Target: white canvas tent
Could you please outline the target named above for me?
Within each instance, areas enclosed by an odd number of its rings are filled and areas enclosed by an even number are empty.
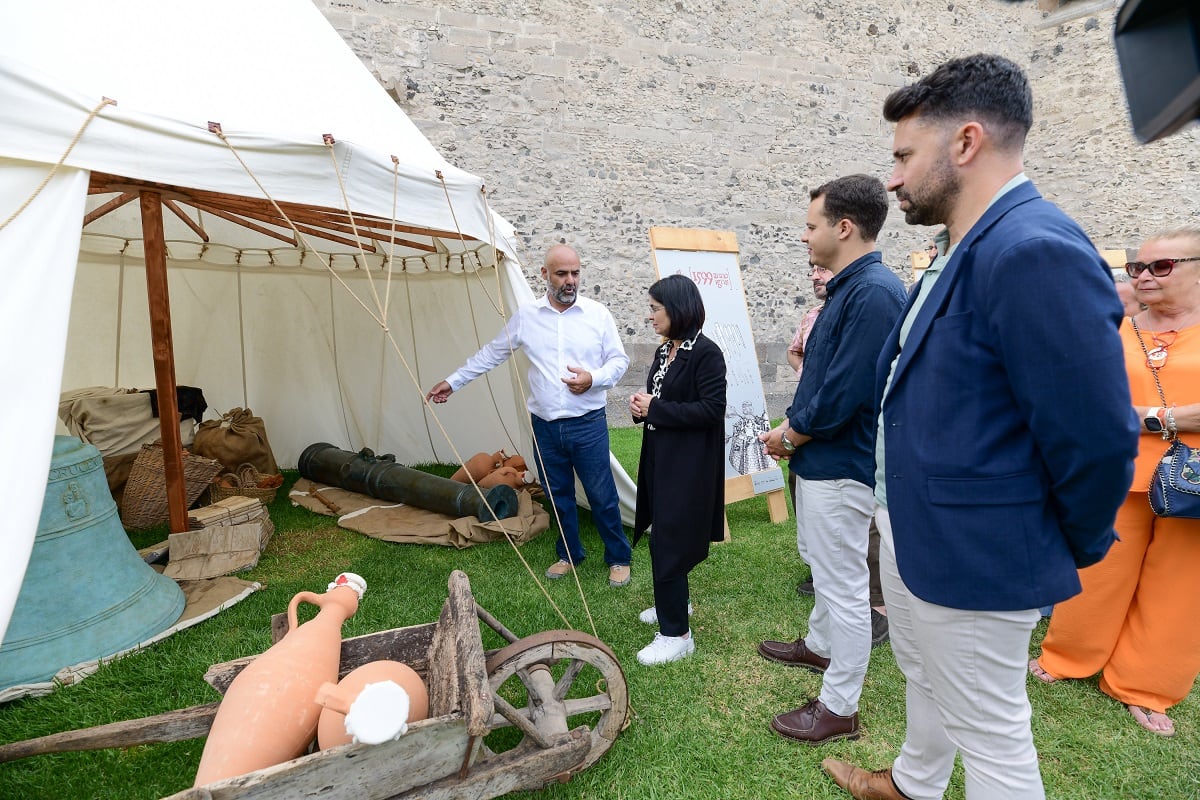
[[[266,420],[276,456],[285,467],[312,441],[395,453],[401,464],[448,460],[502,447],[533,455],[516,370],[497,370],[436,410],[451,444],[422,403],[422,394],[498,331],[504,311],[533,298],[511,243],[511,227],[488,209],[481,180],[448,164],[397,107],[308,0],[213,0],[203,4],[150,0],[44,0],[6,6],[0,21],[0,369],[7,387],[0,422],[7,457],[0,461],[0,547],[0,636],[11,614],[40,514],[60,390],[89,386],[153,388],[162,348],[173,350],[177,384],[201,387],[214,410],[247,405]],[[162,213],[171,324],[168,340],[152,339],[146,279],[159,248],[142,233],[145,203]],[[633,487],[614,461],[627,516]]]

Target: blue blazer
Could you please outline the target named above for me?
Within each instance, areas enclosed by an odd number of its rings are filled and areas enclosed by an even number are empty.
[[[1118,330],[1123,315],[1107,266],[1080,227],[1025,182],[998,199],[964,237],[929,294],[900,352],[898,323],[877,362],[877,387],[881,395],[894,359],[900,353],[882,409],[886,490],[899,571],[910,591],[929,603],[970,610],[1026,610],[1062,601],[1080,591],[1077,569],[1100,561],[1114,540],[1113,520],[1130,487],[1139,430],[1132,407]]]

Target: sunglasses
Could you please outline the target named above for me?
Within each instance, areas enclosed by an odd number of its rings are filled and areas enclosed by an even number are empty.
[[[1177,263],[1196,261],[1200,261],[1200,257],[1185,257],[1187,258],[1160,259],[1148,263],[1138,262],[1127,262],[1124,269],[1128,275],[1135,278],[1148,270],[1153,277],[1164,277],[1169,275]]]

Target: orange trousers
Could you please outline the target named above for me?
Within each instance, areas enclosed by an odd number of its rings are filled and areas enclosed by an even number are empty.
[[[1200,624],[1196,621],[1197,585],[1200,581],[1200,519],[1157,518],[1150,509],[1146,492],[1131,492],[1118,512],[1115,527],[1120,538],[1102,561],[1079,572],[1083,588],[1079,595],[1055,606],[1039,659],[1042,668],[1055,678],[1082,678],[1101,672],[1100,689],[1124,704],[1137,704],[1163,713],[1188,695],[1200,670]]]

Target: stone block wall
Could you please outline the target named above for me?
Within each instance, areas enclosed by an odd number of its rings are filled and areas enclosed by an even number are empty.
[[[1135,247],[1148,232],[1195,218],[1200,205],[1197,127],[1145,147],[1133,139],[1111,41],[1116,2],[1071,1],[1048,13],[1034,0],[859,0],[759,3],[746,0],[444,0],[430,4],[397,0],[313,0],[419,128],[450,161],[486,180],[491,206],[516,225],[527,275],[537,291],[542,253],[551,244],[566,240],[581,252],[584,293],[610,306],[633,359],[629,386],[641,381],[654,337],[645,322],[646,288],[655,278],[646,231],[652,225],[734,230],[771,413],[781,412],[793,386],[783,352],[803,311],[813,302],[801,234],[810,189],[837,175],[865,172],[888,178],[892,135],[880,112],[885,95],[951,57],[978,51],[1000,52],[1026,67],[1035,87],[1035,123],[1026,151],[1026,170],[1046,195],[1079,220],[1101,248]],[[910,252],[919,249],[931,231],[908,226],[894,209],[879,239],[886,261],[907,279]]]

